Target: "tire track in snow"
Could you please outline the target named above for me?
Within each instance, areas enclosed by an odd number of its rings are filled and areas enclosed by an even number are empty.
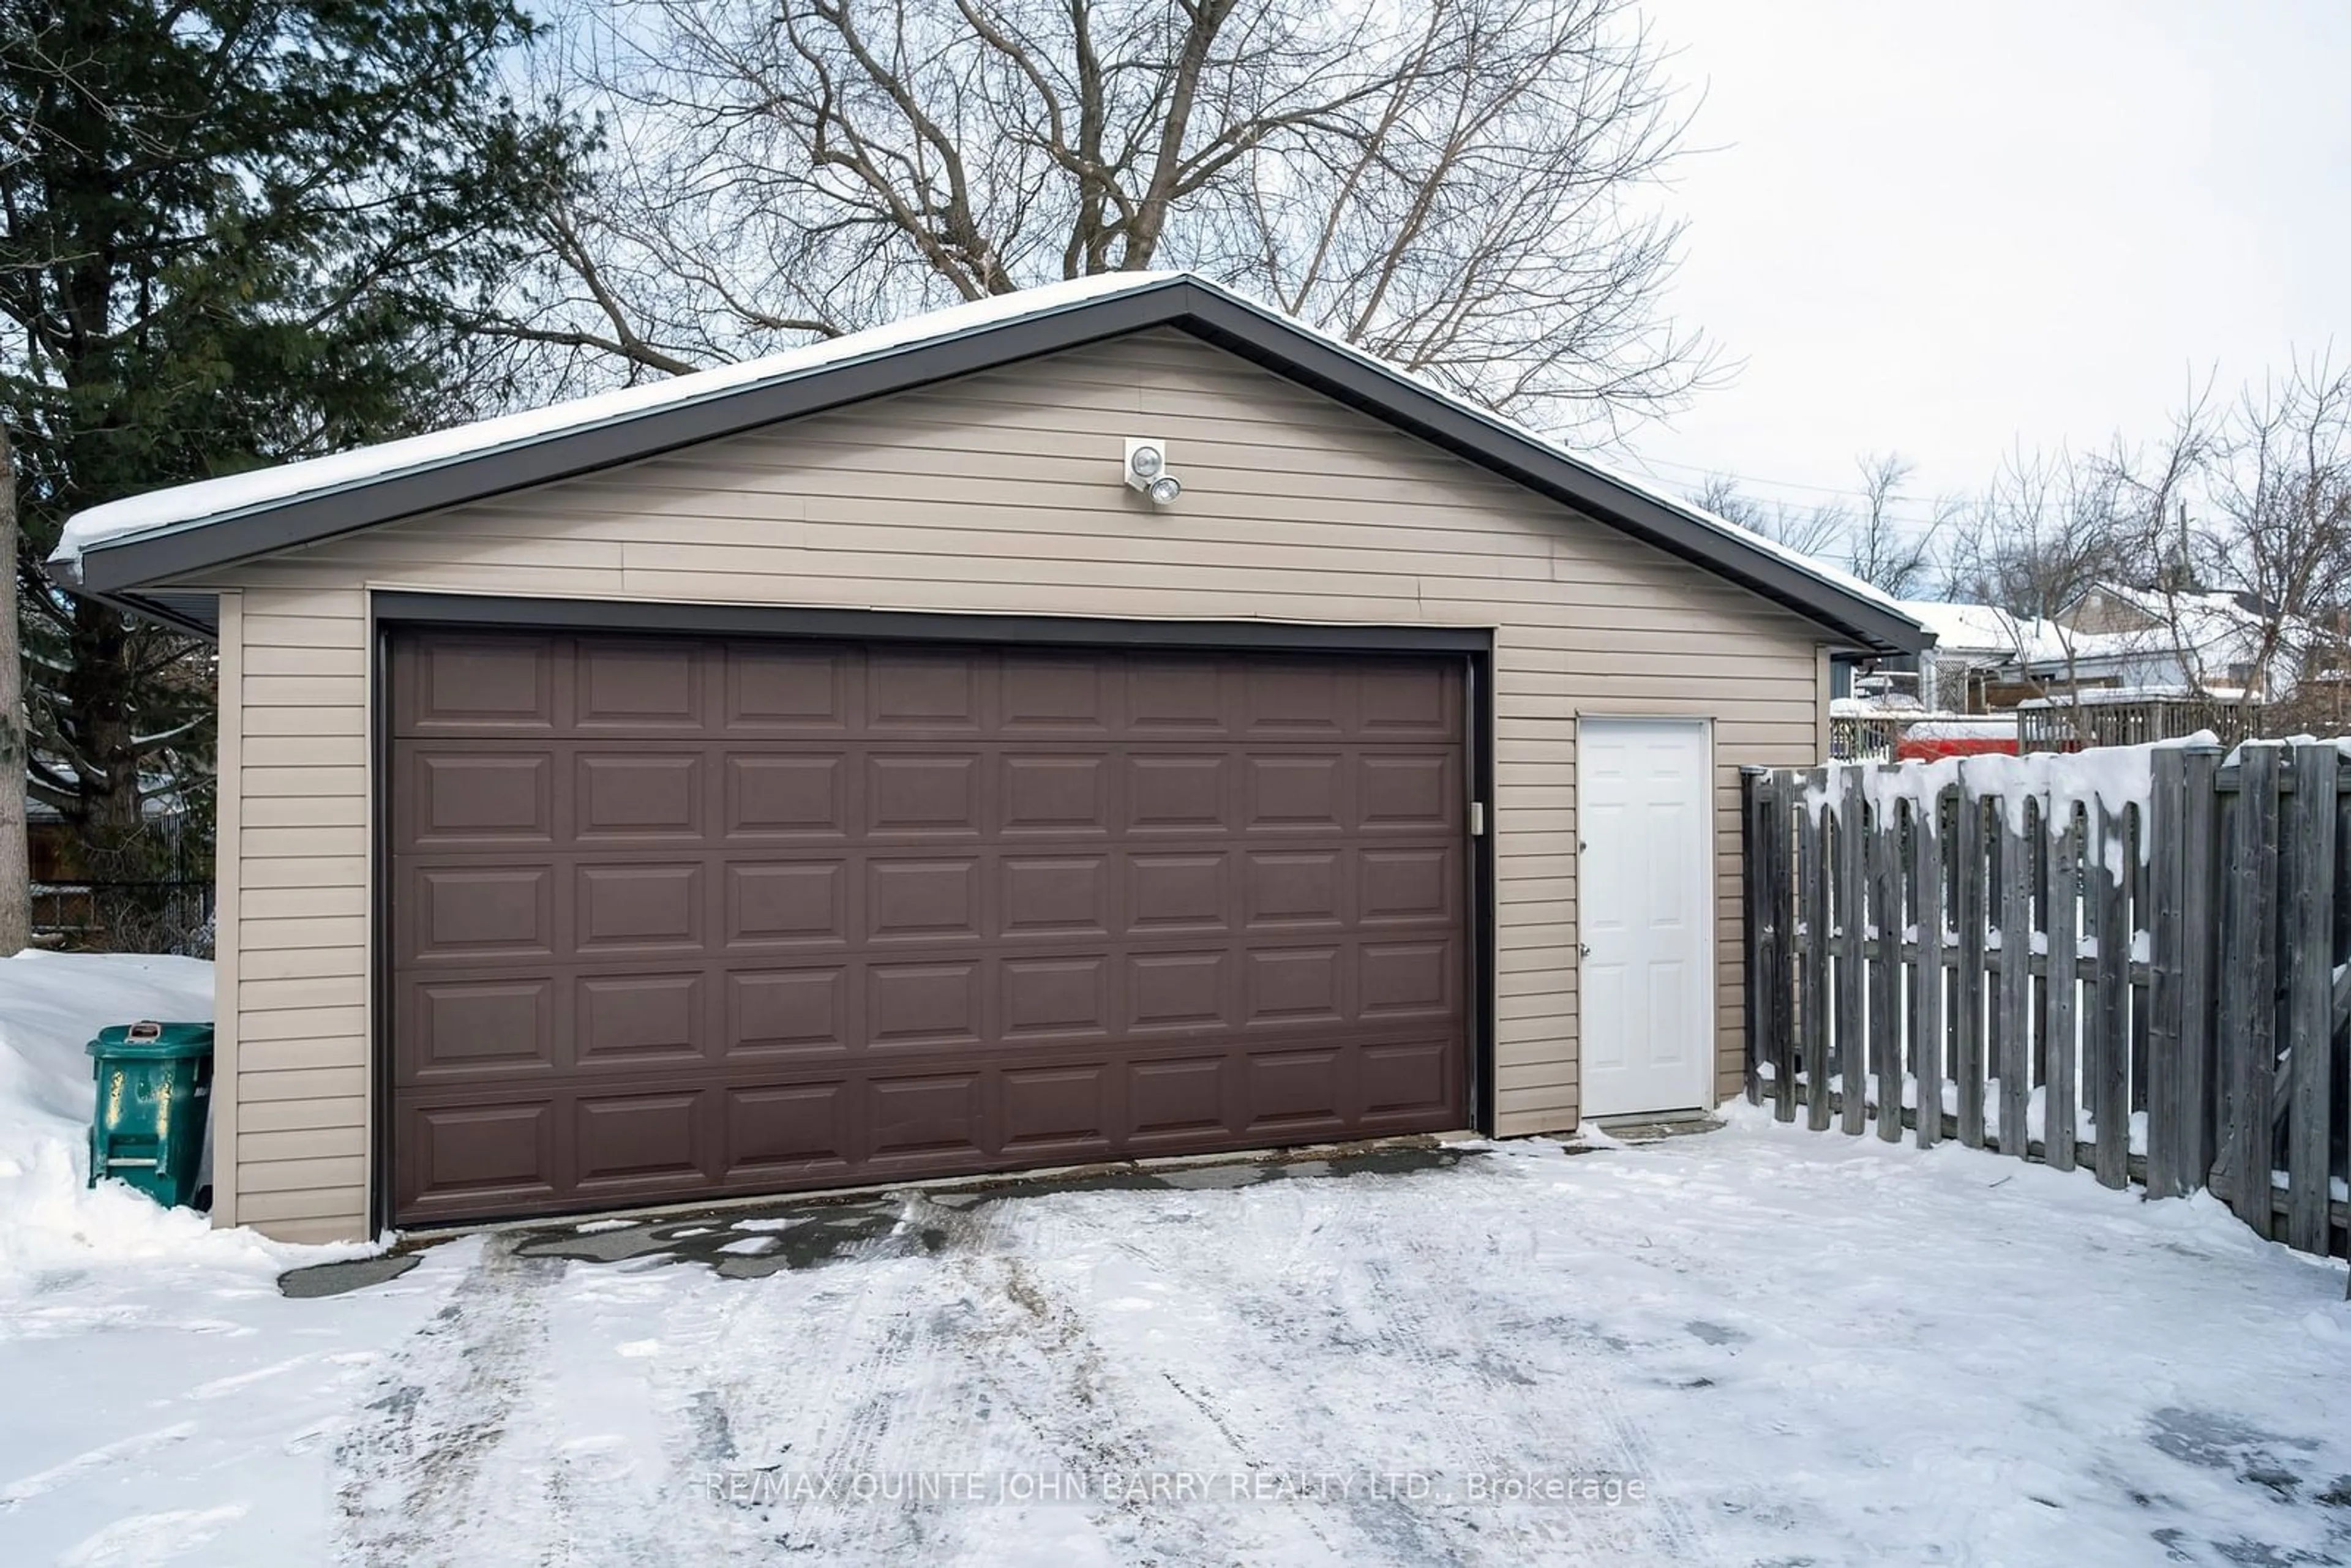
[[[925,1256],[865,1261],[869,1273],[852,1304],[829,1309],[841,1326],[801,1364],[835,1365],[834,1375],[808,1387],[803,1400],[816,1436],[792,1448],[787,1472],[815,1479],[914,1473],[999,1475],[1012,1469],[1099,1476],[1104,1468],[1136,1469],[1142,1443],[1100,1397],[1101,1355],[1076,1316],[1042,1287],[1022,1258],[1028,1206],[949,1207],[910,1194],[899,1234],[931,1233]],[[810,1499],[793,1503],[775,1543],[834,1561],[991,1561],[1007,1517],[991,1505],[950,1499],[868,1501]],[[1143,1563],[1197,1563],[1219,1559],[1195,1522],[1144,1504],[1094,1509],[1095,1526],[1131,1542],[1120,1557]]]
[[[395,1349],[362,1416],[334,1449],[336,1530],[344,1558],[386,1568],[490,1559],[499,1515],[517,1500],[486,1496],[479,1484],[485,1458],[502,1439],[516,1403],[534,1385],[555,1375],[546,1355],[546,1293],[566,1267],[560,1260],[517,1257],[505,1238],[484,1238],[480,1256],[452,1289],[450,1301],[421,1330]]]
[[[1259,1225],[1239,1224],[1234,1249],[1202,1250],[1193,1229],[1173,1252],[1146,1246],[1124,1205],[1068,1206],[1061,1217],[1175,1283],[1186,1299],[1215,1302],[1229,1322],[1207,1342],[1186,1345],[1187,1366],[1157,1369],[1163,1382],[1224,1437],[1238,1467],[1284,1472],[1305,1469],[1558,1473],[1559,1423],[1572,1420],[1578,1438],[1573,1471],[1654,1479],[1646,1446],[1602,1379],[1578,1367],[1583,1352],[1549,1357],[1539,1374],[1521,1372],[1490,1336],[1483,1315],[1455,1299],[1492,1260],[1467,1255],[1482,1239],[1447,1223],[1458,1176],[1444,1183],[1284,1182],[1236,1190],[1228,1200],[1254,1206]],[[1350,1539],[1332,1553],[1343,1560],[1517,1563],[1562,1553],[1573,1560],[1707,1561],[1712,1556],[1685,1508],[1663,1500],[1635,1510],[1557,1506],[1448,1508],[1369,1490],[1300,1511],[1334,1525]],[[1299,1451],[1321,1438],[1365,1431],[1410,1432],[1410,1448],[1387,1455]],[[1262,1246],[1267,1206],[1279,1203],[1291,1211],[1285,1239]],[[1204,1195],[1202,1224],[1232,1224],[1242,1217],[1217,1214],[1218,1195]],[[1377,1239],[1359,1247],[1329,1230],[1368,1228]]]
[[[1446,1223],[1446,1210],[1458,1199],[1451,1186],[1406,1181],[1384,1187],[1386,1197],[1409,1212],[1387,1218],[1396,1253],[1366,1252],[1364,1266],[1374,1301],[1397,1332],[1399,1351],[1438,1387],[1448,1366],[1470,1385],[1470,1398],[1436,1401],[1437,1420],[1458,1455],[1486,1474],[1573,1472],[1656,1484],[1657,1477],[1649,1444],[1594,1363],[1604,1345],[1588,1334],[1577,1335],[1540,1372],[1521,1370],[1492,1329],[1508,1319],[1506,1303],[1490,1300],[1483,1312],[1468,1304],[1480,1294],[1493,1260],[1474,1242],[1490,1242]],[[1588,1554],[1635,1551],[1642,1561],[1713,1562],[1705,1533],[1687,1507],[1674,1499],[1654,1497],[1638,1511],[1573,1506],[1530,1507],[1515,1516],[1541,1539]],[[1552,1419],[1562,1411],[1573,1413],[1579,1440],[1563,1468]],[[1480,1166],[1479,1177],[1492,1182],[1510,1179],[1505,1170]]]
[[[1134,1418],[1149,1406],[1122,1396],[1119,1375],[1081,1313],[1031,1261],[1057,1255],[1056,1239],[1044,1234],[1061,1218],[1043,1206],[993,1204],[956,1215],[949,1228],[955,1263],[974,1301],[1008,1302],[1012,1310],[984,1314],[971,1366],[976,1377],[961,1390],[962,1426],[970,1432],[974,1410],[1010,1410],[1058,1474],[1092,1479],[1167,1468],[1146,1422]],[[1210,1541],[1204,1518],[1145,1492],[1088,1500],[1095,1528],[1129,1560],[1148,1564],[1185,1564],[1240,1560],[1228,1518],[1221,1540]],[[1142,1256],[1131,1243],[1120,1242],[1121,1249]]]
[[[673,1319],[669,1336],[724,1346],[731,1375],[674,1379],[664,1398],[677,1448],[718,1467],[776,1471],[795,1481],[878,1475],[1045,1472],[1089,1478],[1143,1470],[1157,1462],[1150,1433],[1128,1421],[1084,1320],[1033,1267],[1042,1208],[1024,1204],[947,1206],[911,1194],[899,1231],[862,1258],[826,1266],[814,1289],[796,1291],[790,1275],[725,1285],[694,1327]],[[996,1559],[1022,1504],[950,1499],[810,1498],[787,1494],[766,1504],[709,1505],[731,1520],[725,1533],[737,1554],[782,1550],[838,1563],[987,1562]],[[1184,1565],[1236,1560],[1237,1552],[1207,1533],[1210,1521],[1145,1499],[1086,1500],[1083,1517],[1050,1521],[1062,1533],[1093,1531],[1112,1561]],[[931,1235],[921,1256],[911,1251],[916,1231]]]
[[[925,1371],[935,1364],[940,1324],[934,1263],[917,1258],[862,1259],[864,1276],[852,1305],[837,1312],[838,1327],[827,1345],[800,1364],[832,1365],[833,1374],[810,1391],[805,1407],[814,1414],[811,1443],[786,1445],[788,1472],[821,1480],[923,1468],[922,1455],[900,1453],[893,1444],[918,1406]],[[793,1499],[776,1543],[795,1551],[818,1550],[825,1561],[859,1552],[887,1563],[921,1561],[925,1530],[914,1511],[819,1497]],[[898,1241],[911,1229],[915,1202],[910,1199],[890,1240]]]
[[[1121,1473],[1196,1473],[1221,1488],[1237,1477],[1295,1473],[1305,1468],[1280,1434],[1281,1422],[1259,1421],[1205,1386],[1211,1381],[1229,1389],[1261,1382],[1263,1368],[1254,1362],[1240,1371],[1208,1360],[1205,1354],[1238,1337],[1228,1328],[1218,1343],[1186,1340],[1186,1376],[1145,1358],[1117,1359],[1087,1324],[1082,1304],[1057,1295],[1049,1303],[1052,1317],[1066,1317],[1087,1346],[1092,1403],[1114,1415],[1120,1437],[1115,1443],[1092,1434],[1081,1441],[1088,1462]],[[1201,1502],[1126,1499],[1105,1520],[1149,1535],[1155,1548],[1141,1560],[1169,1564],[1392,1561],[1452,1561],[1451,1553],[1367,1554],[1365,1542],[1323,1506],[1261,1503],[1224,1495]],[[1188,1238],[1184,1255],[1192,1257],[1201,1226],[1235,1226],[1235,1193],[1213,1191],[1109,1196],[1100,1209],[1083,1198],[1052,1207],[1023,1206],[1022,1251],[1045,1270],[1095,1246],[1141,1265],[1170,1301],[1226,1302],[1235,1277],[1217,1255],[1203,1256],[1204,1270],[1186,1273],[1141,1237],[1159,1225],[1174,1226]],[[1249,1187],[1253,1207],[1240,1247],[1262,1268],[1280,1274],[1308,1259],[1323,1223],[1304,1200],[1302,1187],[1286,1182]],[[1048,1383],[1034,1379],[1020,1389],[1033,1398]],[[1148,1219],[1138,1223],[1136,1202],[1149,1202]]]
[[[951,1314],[936,1260],[914,1256],[909,1218],[904,1214],[893,1233],[852,1246],[820,1268],[751,1280],[710,1281],[695,1309],[664,1321],[664,1335],[699,1352],[666,1359],[661,1393],[682,1482],[690,1490],[711,1470],[740,1471],[752,1479],[753,1495],[740,1502],[695,1496],[692,1507],[707,1523],[708,1556],[805,1554],[812,1561],[902,1563],[955,1555],[930,1549],[931,1522],[899,1506],[805,1495],[789,1488],[805,1481],[926,1468],[923,1439],[931,1435],[926,1383],[943,1359],[941,1314]],[[763,1476],[787,1489],[762,1495],[755,1489]]]
[[[559,1289],[545,1291],[545,1350],[535,1359],[538,1372],[511,1407],[475,1485],[500,1503],[500,1528],[493,1549],[474,1547],[473,1556],[538,1564],[630,1564],[653,1568],[696,1558],[679,1552],[661,1518],[666,1457],[658,1446],[659,1427],[639,1358],[629,1354],[632,1333],[663,1312],[673,1297],[672,1282],[645,1277],[653,1270],[623,1267],[609,1270],[563,1270]]]
[[[1222,1469],[1275,1476],[1328,1471],[1357,1478],[1357,1486],[1329,1502],[1296,1504],[1295,1513],[1333,1562],[1464,1562],[1463,1545],[1426,1515],[1426,1505],[1371,1494],[1360,1480],[1364,1473],[1431,1468],[1426,1449],[1405,1456],[1301,1451],[1301,1438],[1389,1429],[1387,1420],[1370,1420],[1382,1399],[1410,1400],[1410,1428],[1424,1436],[1445,1406],[1424,1399],[1433,1364],[1423,1335],[1409,1332],[1394,1299],[1399,1281],[1383,1281],[1363,1290],[1343,1254],[1334,1268],[1325,1233],[1333,1222],[1321,1184],[1286,1181],[1247,1188],[1231,1198],[1256,1210],[1238,1245],[1250,1254],[1250,1267],[1217,1269],[1220,1259],[1186,1245],[1181,1254],[1210,1265],[1210,1278],[1191,1277],[1167,1253],[1138,1247],[1122,1217],[1083,1216],[1081,1223],[1121,1250],[1140,1259],[1188,1299],[1215,1301],[1230,1320],[1209,1343],[1194,1343],[1185,1375],[1161,1365],[1157,1376],[1215,1429],[1230,1448]],[[1203,1224],[1230,1223],[1235,1217],[1216,1214],[1217,1195],[1203,1195]],[[1335,1372],[1352,1364],[1373,1368],[1367,1389]],[[1287,1227],[1265,1225],[1276,1206],[1287,1212]],[[1333,1399],[1334,1385],[1343,1380],[1358,1397]]]
[[[750,1466],[759,1456],[739,1452],[734,1436],[735,1411],[763,1408],[756,1393],[750,1392],[743,1370],[771,1355],[799,1355],[781,1336],[747,1334],[737,1322],[737,1312],[747,1302],[756,1303],[755,1322],[796,1325],[810,1317],[807,1299],[778,1299],[778,1281],[726,1281],[705,1276],[687,1281],[681,1276],[703,1270],[684,1264],[658,1312],[658,1331],[664,1353],[642,1362],[668,1456],[671,1496],[655,1521],[669,1563],[723,1563],[738,1554],[735,1548],[754,1544],[740,1520],[708,1492],[711,1474]]]

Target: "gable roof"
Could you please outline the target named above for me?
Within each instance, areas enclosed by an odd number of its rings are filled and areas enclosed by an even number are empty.
[[[1988,656],[2002,662],[2041,654],[2062,646],[2063,629],[2046,619],[2020,616],[1988,603],[1901,601],[1903,610],[1934,634],[1938,654]]]
[[[69,519],[52,564],[86,590],[185,624],[200,624],[210,597],[157,591],[156,584],[359,529],[623,464],[698,443],[1154,328],[1176,329],[1343,403],[1737,583],[1813,621],[1859,650],[1913,652],[1933,639],[1900,604],[1861,581],[1564,449],[1537,434],[1323,333],[1191,274],[1111,274],[1000,296],[749,361],[302,462],[164,489],[89,509]]]

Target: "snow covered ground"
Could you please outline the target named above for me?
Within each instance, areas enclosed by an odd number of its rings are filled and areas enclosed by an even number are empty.
[[[148,1019],[208,1021],[213,1012],[213,966],[202,960],[165,956],[68,955],[29,952],[0,962],[0,1280],[43,1267],[69,1267],[85,1259],[151,1255],[201,1237],[207,1228],[201,1216],[168,1212],[124,1186],[85,1191],[88,1135],[94,1097],[92,1065],[83,1048],[101,1026]]]
[[[64,1193],[28,1128],[69,1112],[27,1110],[24,1089],[70,1099],[16,1052],[0,1132],[0,1563],[649,1563],[785,1558],[833,1563],[2214,1563],[2351,1562],[2351,1321],[2342,1270],[2258,1241],[2209,1200],[2158,1203],[1955,1146],[1928,1152],[1778,1126],[1741,1109],[1724,1132],[1572,1156],[1543,1142],[1495,1145],[1443,1168],[1356,1176],[1220,1166],[1174,1188],[1045,1190],[1000,1197],[897,1194],[837,1213],[844,1244],[752,1279],[657,1251],[610,1262],[549,1255],[628,1241],[614,1228],[559,1228],[448,1242],[395,1281],[319,1300],[281,1297],[276,1271],[332,1254],[204,1231],[126,1193]],[[738,1272],[785,1258],[778,1219],[726,1216],[693,1245]],[[0,964],[0,1034],[25,1034],[14,965]],[[1575,1500],[1498,1503],[1479,1487],[1563,1487]]]

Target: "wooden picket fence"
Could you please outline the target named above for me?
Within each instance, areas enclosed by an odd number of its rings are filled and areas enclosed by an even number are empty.
[[[1748,1098],[1771,1098],[1779,1119],[1898,1141],[1908,1125],[1921,1147],[1948,1137],[2168,1197],[2207,1187],[2262,1234],[2323,1256],[2345,1250],[2351,1087],[2351,765],[2332,744],[2247,747],[2229,764],[2217,746],[2159,746],[2144,754],[2153,785],[2140,801],[2112,805],[2093,786],[2116,779],[2115,754],[1746,771]]]

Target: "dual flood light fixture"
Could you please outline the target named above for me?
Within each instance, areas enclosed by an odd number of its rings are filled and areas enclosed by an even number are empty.
[[[1168,469],[1166,443],[1155,438],[1126,438],[1123,478],[1126,485],[1144,493],[1156,506],[1171,505],[1182,493],[1182,485]]]

